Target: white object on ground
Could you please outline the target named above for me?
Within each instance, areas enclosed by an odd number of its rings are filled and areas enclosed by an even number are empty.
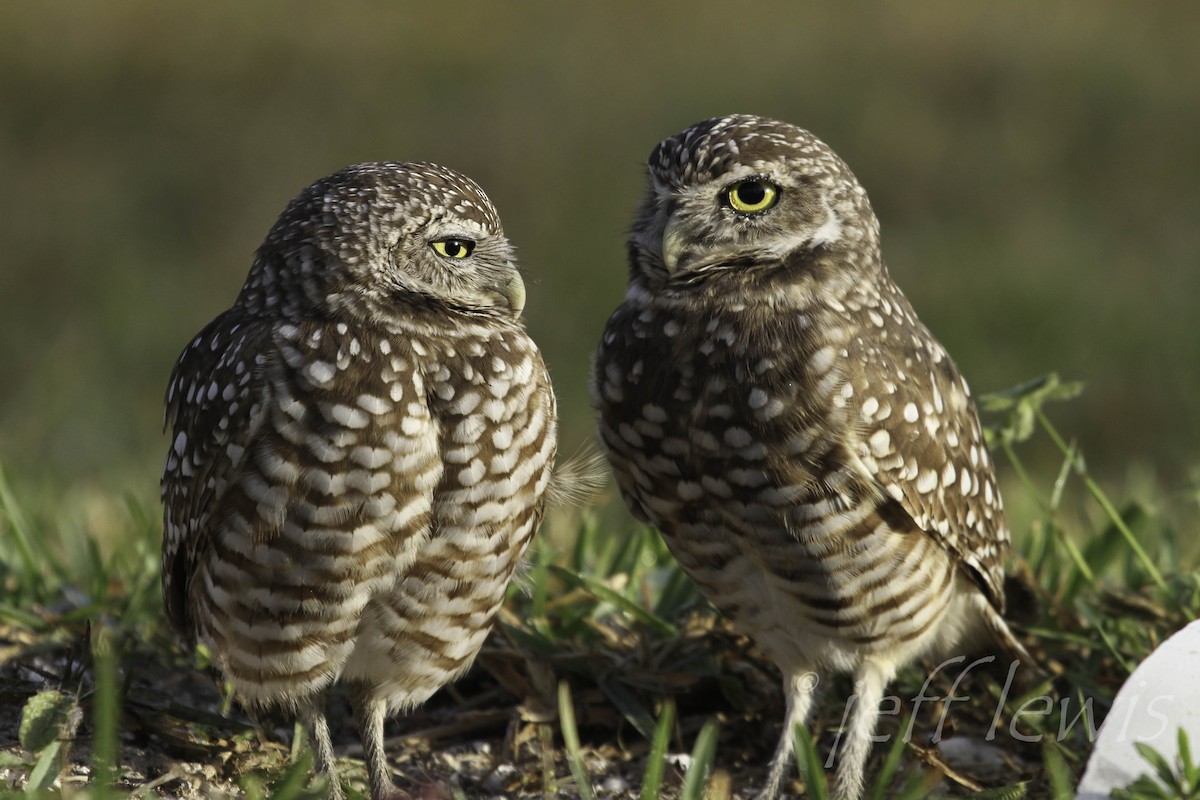
[[[1134,671],[1119,691],[1111,711],[1100,728],[1096,743],[1077,793],[1076,800],[1103,800],[1109,797],[1113,789],[1126,787],[1142,774],[1153,774],[1153,769],[1136,750],[1135,743],[1144,743],[1154,748],[1173,764],[1178,751],[1178,730],[1182,727],[1187,733],[1191,746],[1193,762],[1200,761],[1200,621],[1195,621],[1176,633],[1151,653]]]

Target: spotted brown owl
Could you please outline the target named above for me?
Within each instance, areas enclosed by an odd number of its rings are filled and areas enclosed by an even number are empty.
[[[629,239],[630,274],[626,299],[609,319],[594,365],[593,386],[602,440],[625,501],[638,518],[658,527],[679,563],[715,606],[747,633],[783,673],[788,716],[761,797],[776,798],[792,757],[791,730],[810,715],[816,676],[852,672],[857,686],[844,751],[838,754],[837,789],[844,798],[858,798],[883,691],[900,668],[922,656],[956,653],[980,640],[1027,659],[1004,621],[1003,560],[1010,543],[993,470],[967,384],[889,276],[880,253],[879,226],[865,192],[844,162],[811,133],[782,122],[742,115],[705,120],[658,144],[648,161],[649,187]]]
[[[311,185],[288,205],[260,247],[237,301],[193,338],[175,365],[165,400],[172,441],[161,485],[165,516],[163,589],[168,617],[182,637],[206,646],[240,702],[251,710],[281,709],[304,720],[314,743],[317,768],[329,775],[334,798],[342,798],[323,704],[334,683],[347,683],[359,722],[374,800],[394,791],[382,742],[385,716],[420,704],[470,666],[489,631],[511,577],[539,522],[556,448],[556,405],[546,367],[520,320],[526,292],[495,209],[473,180],[430,163],[376,163],[348,167]]]

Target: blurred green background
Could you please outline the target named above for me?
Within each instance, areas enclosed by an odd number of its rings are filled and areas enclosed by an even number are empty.
[[[1087,394],[1058,413],[1061,430],[1080,439],[1092,469],[1110,481],[1128,481],[1131,468],[1170,492],[1187,488],[1199,458],[1200,339],[1196,322],[1200,285],[1200,4],[1115,2],[759,3],[176,3],[141,1],[6,3],[0,8],[0,462],[16,485],[70,513],[99,517],[125,494],[153,508],[165,438],[161,432],[162,394],[174,359],[191,336],[235,297],[257,245],[285,203],[306,184],[344,165],[365,160],[433,160],[475,176],[499,208],[528,276],[528,326],[546,354],[561,400],[565,452],[592,435],[585,379],[592,349],[625,284],[623,235],[642,189],[642,161],[656,142],[701,118],[737,111],[780,117],[815,131],[852,165],[883,222],[885,258],[923,318],[952,352],[978,393],[1005,387],[1051,370],[1088,382]]]

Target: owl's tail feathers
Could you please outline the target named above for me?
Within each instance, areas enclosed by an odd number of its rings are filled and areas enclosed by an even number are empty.
[[[1009,658],[1020,663],[1021,667],[1042,672],[1042,669],[1024,645],[1015,636],[1005,619],[992,608],[986,618],[987,627],[994,641]]]
[[[547,498],[549,505],[554,507],[583,508],[593,504],[604,487],[608,479],[608,468],[605,454],[593,443],[587,442],[572,456],[555,464],[547,490]]]
[[[988,633],[998,649],[997,655],[1003,654],[1011,662],[1018,663],[1018,685],[1028,688],[1051,676],[1047,667],[1036,660],[1023,643],[1017,638],[1005,617],[988,602],[983,618]],[[1025,621],[1031,621],[1018,613],[1018,617]]]

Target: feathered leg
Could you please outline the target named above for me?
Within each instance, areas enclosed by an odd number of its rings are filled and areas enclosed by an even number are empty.
[[[345,795],[337,774],[331,736],[324,708],[324,696],[314,700],[314,701],[300,712],[300,719],[308,734],[314,754],[315,770],[329,779],[330,800],[345,800]]]
[[[756,800],[777,800],[786,773],[793,762],[794,734],[795,726],[806,721],[814,702],[817,683],[816,674],[808,670],[798,670],[785,675],[784,686],[787,708],[784,725],[770,768],[767,781]]]
[[[835,796],[842,800],[859,800],[863,792],[865,765],[873,745],[872,739],[878,719],[884,690],[895,674],[895,668],[867,659],[859,668],[855,676],[855,693],[851,699],[854,704],[850,714],[850,722],[844,750],[838,754],[835,784]]]
[[[372,800],[383,800],[397,795],[384,747],[384,726],[387,710],[386,700],[373,694],[365,684],[354,684],[351,690],[351,700],[360,732],[369,778]]]

